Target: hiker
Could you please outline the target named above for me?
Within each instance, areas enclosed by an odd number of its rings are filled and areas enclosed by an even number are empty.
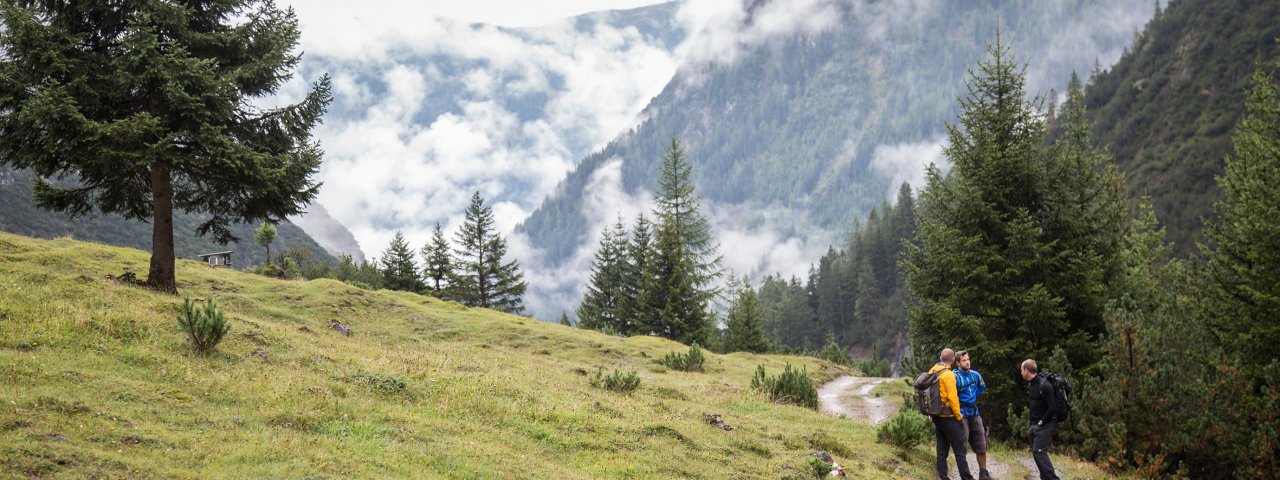
[[[955,372],[961,414],[963,415],[964,437],[968,441],[968,445],[976,455],[979,468],[979,480],[992,480],[987,468],[987,459],[988,435],[978,408],[975,402],[985,389],[986,385],[980,373],[972,368],[969,352],[961,351],[956,353],[958,368]]]
[[[956,376],[951,370],[955,360],[954,350],[947,348],[940,353],[940,362],[930,369],[929,374],[939,373],[937,377],[938,386],[944,413],[940,415],[931,415],[935,428],[935,437],[937,444],[936,467],[939,479],[948,480],[947,459],[949,449],[954,452],[957,462],[957,469],[962,480],[973,480],[966,458],[963,418],[957,393]]]
[[[1042,480],[1059,480],[1048,454],[1051,439],[1061,413],[1055,397],[1054,387],[1045,375],[1039,372],[1037,364],[1033,359],[1026,359],[1021,366],[1022,378],[1027,381],[1029,404],[1029,440],[1034,460]]]

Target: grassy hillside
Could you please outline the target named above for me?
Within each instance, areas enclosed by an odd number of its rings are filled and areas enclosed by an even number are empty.
[[[921,447],[904,463],[888,448],[875,443],[872,427],[765,400],[746,386],[757,363],[776,374],[786,362],[804,365],[819,382],[844,372],[809,358],[742,354],[708,355],[708,373],[670,372],[652,360],[684,346],[652,337],[617,338],[399,292],[366,292],[331,280],[283,281],[179,261],[179,289],[192,298],[216,297],[232,322],[233,330],[211,357],[192,356],[173,320],[180,299],[111,280],[105,276],[147,265],[145,252],[63,239],[41,241],[0,232],[0,478],[438,478],[806,478],[809,452],[832,449],[854,478],[927,478],[929,448]],[[625,395],[592,388],[586,374],[599,367],[637,370],[644,383],[638,391]],[[706,413],[720,414],[735,429],[725,432],[702,419]],[[348,337],[326,326],[333,319],[352,326]]]

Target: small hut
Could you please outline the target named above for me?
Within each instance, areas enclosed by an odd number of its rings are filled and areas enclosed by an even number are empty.
[[[219,268],[232,268],[231,255],[234,251],[225,251],[221,252],[211,253],[198,255],[198,257],[212,267]]]

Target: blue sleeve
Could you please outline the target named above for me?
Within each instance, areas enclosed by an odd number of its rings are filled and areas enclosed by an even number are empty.
[[[977,385],[975,393],[975,398],[981,395],[984,391],[986,387],[985,382],[981,376],[981,374],[975,371],[974,373],[977,377]]]

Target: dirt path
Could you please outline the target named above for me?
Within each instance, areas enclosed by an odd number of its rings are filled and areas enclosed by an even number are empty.
[[[896,408],[885,399],[874,396],[871,391],[878,385],[894,379],[886,378],[841,376],[821,386],[818,391],[820,411],[833,415],[875,425],[884,421],[897,412]],[[988,455],[988,470],[995,479],[1011,479],[1011,467],[990,455]],[[1022,454],[1016,456],[1019,463],[1029,468],[1028,472],[1035,472],[1034,463],[1029,455]],[[967,457],[971,472],[976,478],[978,471],[976,455],[970,452]],[[951,466],[950,474],[951,478],[959,478],[953,458],[948,462]],[[1033,473],[1024,478],[1030,479],[1035,478]]]

